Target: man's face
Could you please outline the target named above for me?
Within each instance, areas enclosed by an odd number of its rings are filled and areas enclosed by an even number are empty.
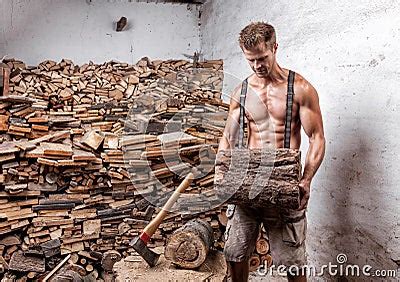
[[[245,56],[250,66],[255,73],[258,77],[263,78],[267,77],[270,73],[273,65],[275,61],[275,56],[277,47],[277,43],[273,46],[273,50],[267,47],[265,43],[260,43],[253,48],[249,49],[242,49]]]

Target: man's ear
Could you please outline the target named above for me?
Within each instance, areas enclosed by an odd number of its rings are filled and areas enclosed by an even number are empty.
[[[278,48],[278,43],[275,43],[273,47],[274,52],[275,54]]]

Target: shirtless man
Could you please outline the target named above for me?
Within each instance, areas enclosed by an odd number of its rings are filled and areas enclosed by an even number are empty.
[[[322,119],[319,104],[318,94],[312,85],[300,75],[283,68],[276,61],[276,54],[278,46],[274,29],[271,25],[261,22],[248,24],[240,33],[239,43],[245,57],[254,73],[247,79],[248,85],[248,95],[244,96],[245,106],[245,116],[248,126],[248,148],[260,148],[272,145],[278,148],[285,148],[299,149],[301,141],[301,126],[309,138],[309,147],[307,152],[303,174],[300,182],[301,196],[300,208],[296,210],[285,210],[278,208],[268,208],[258,209],[237,205],[229,205],[227,210],[228,222],[225,236],[226,240],[224,254],[230,268],[232,281],[247,281],[249,272],[248,260],[254,248],[261,221],[268,233],[274,265],[296,266],[300,267],[306,264],[305,238],[306,230],[306,216],[305,212],[310,194],[310,185],[313,178],[322,161],[325,150],[325,142]],[[231,95],[229,114],[223,137],[220,142],[218,150],[226,150],[234,147],[238,139],[240,115],[240,99],[243,83]],[[306,275],[300,272],[292,273],[288,272],[288,281],[306,281]],[[292,108],[288,115],[287,98],[290,91],[294,92]],[[285,123],[291,125],[285,130]],[[289,123],[287,116],[292,116]]]

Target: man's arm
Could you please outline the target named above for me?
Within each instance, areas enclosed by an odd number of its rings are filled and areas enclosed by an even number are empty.
[[[323,159],[325,152],[325,141],[322,118],[319,104],[319,100],[317,92],[311,84],[306,81],[303,81],[300,86],[300,115],[300,120],[303,128],[309,139],[309,147],[307,152],[303,174],[300,184],[302,195],[299,209],[303,209],[307,207],[309,196],[310,198],[310,188],[311,182]]]
[[[235,146],[235,144],[238,140],[239,125],[240,109],[240,86],[238,86],[231,95],[229,111],[228,116],[222,137],[219,144],[218,151],[222,150],[226,150],[230,149]]]

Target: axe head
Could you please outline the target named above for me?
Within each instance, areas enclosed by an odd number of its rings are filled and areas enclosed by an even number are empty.
[[[131,241],[130,244],[134,249],[146,262],[150,267],[154,267],[157,264],[160,254],[158,254],[149,249],[142,239],[138,236]]]

